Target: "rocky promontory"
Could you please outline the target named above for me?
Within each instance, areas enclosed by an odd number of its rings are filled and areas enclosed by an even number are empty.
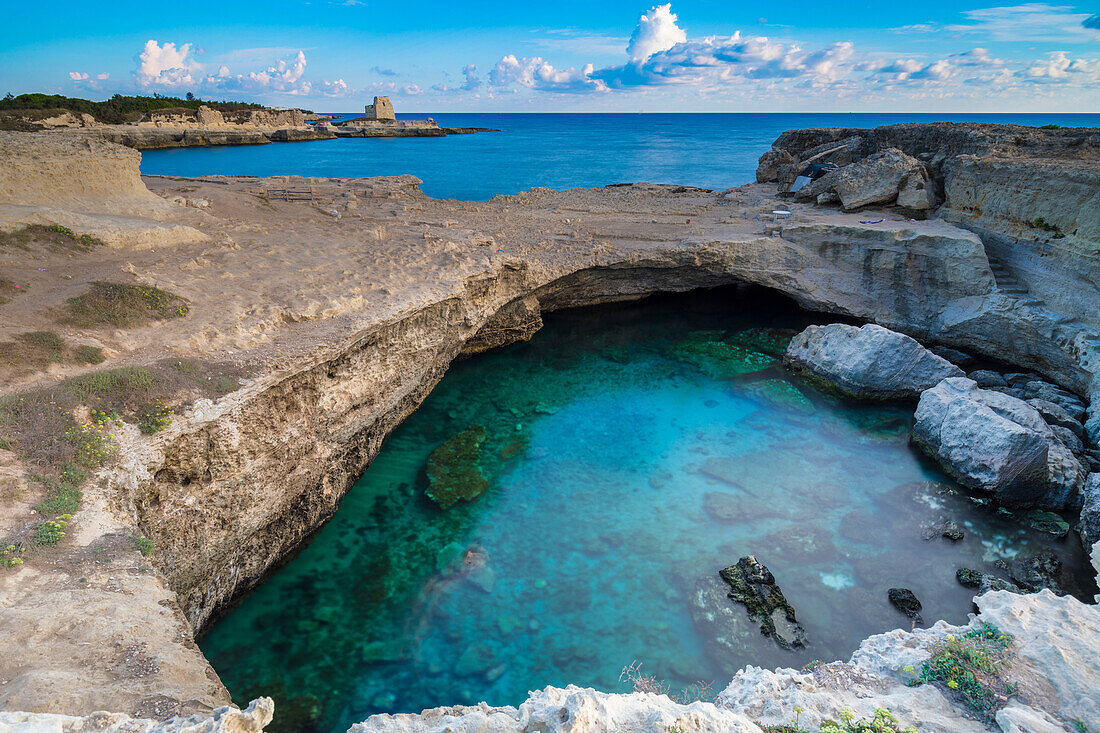
[[[976,127],[959,132],[931,127],[884,133],[882,151],[828,131],[789,133],[774,148],[803,163],[812,148],[832,144],[838,171],[891,147],[920,162],[937,197],[936,208],[916,209],[885,199],[852,213],[835,203],[793,200],[768,182],[718,192],[646,184],[566,191],[539,189],[477,203],[427,198],[413,176],[369,179],[139,177],[137,152],[101,140],[56,133],[0,133],[0,224],[21,246],[0,248],[2,278],[19,286],[0,291],[0,339],[55,329],[67,349],[92,348],[100,363],[65,360],[4,367],[3,396],[25,397],[103,370],[141,368],[163,375],[185,360],[210,379],[210,387],[175,376],[165,399],[173,411],[144,432],[132,416],[122,415],[111,456],[84,487],[51,562],[27,553],[20,567],[0,572],[1,709],[76,717],[107,709],[146,721],[212,711],[229,696],[194,643],[195,633],[291,553],[325,522],[391,430],[421,403],[455,358],[530,337],[550,310],[733,283],[771,288],[812,309],[887,328],[911,339],[1012,366],[983,376],[1080,440],[1082,455],[1097,447],[1100,346],[1095,305],[1095,242],[1078,184],[1096,173],[1090,131],[1055,131],[1033,143],[1045,156],[1014,156],[1010,166],[1034,166],[1046,176],[1046,194],[1021,196],[1055,211],[1077,205],[1073,220],[1049,214],[1060,230],[1019,229],[1019,242],[991,245],[992,225],[978,211],[962,214],[967,165],[990,171],[1009,155],[1001,133]],[[905,665],[919,666],[945,635],[970,632],[945,626],[871,637],[850,661],[805,671],[744,669],[713,706],[679,707],[667,699],[551,688],[533,697],[527,709],[456,708],[430,714],[372,719],[364,730],[433,730],[472,722],[505,730],[601,730],[653,723],[707,731],[791,721],[793,704],[824,717],[847,705],[863,716],[879,704],[927,730],[1056,729],[1078,718],[1088,727],[1100,724],[1087,691],[1096,687],[1097,609],[1070,598],[988,592],[977,599],[983,617],[1014,635],[1020,695],[986,724],[967,719],[941,686],[906,687]],[[155,319],[124,327],[56,321],[71,299],[95,291],[98,282],[128,286],[176,305]],[[36,525],[40,488],[18,440],[0,448],[7,491],[0,530],[20,538]],[[931,372],[910,384],[886,379],[885,392],[926,390]],[[1093,417],[1078,437],[1071,427],[1078,407]],[[273,196],[292,187],[310,190],[308,202]],[[770,212],[782,206],[792,215],[774,232]],[[995,199],[985,180],[971,176],[971,189]],[[84,410],[71,419],[91,429],[93,416]]]

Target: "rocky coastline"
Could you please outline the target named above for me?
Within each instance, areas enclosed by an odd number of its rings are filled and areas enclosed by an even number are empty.
[[[2,264],[29,289],[7,306],[5,333],[37,328],[83,283],[122,276],[180,293],[190,303],[188,318],[138,330],[73,334],[109,354],[108,366],[228,353],[252,370],[244,385],[219,398],[194,400],[155,436],[124,430],[116,462],[86,494],[66,551],[89,551],[110,534],[137,533],[155,542],[151,555],[126,554],[128,572],[96,571],[78,591],[71,570],[40,565],[1,575],[5,609],[0,628],[13,641],[0,670],[3,709],[80,716],[108,708],[145,721],[125,730],[151,730],[162,714],[207,714],[229,698],[193,642],[195,632],[290,553],[325,521],[389,432],[420,403],[455,358],[531,337],[550,310],[739,282],[773,288],[809,308],[878,324],[852,361],[823,335],[793,343],[789,361],[859,397],[917,400],[918,444],[976,489],[1015,498],[1015,505],[1073,512],[1083,540],[1097,541],[1097,444],[1100,440],[1100,322],[1096,319],[1098,234],[1087,194],[1100,195],[1097,131],[1025,131],[981,125],[786,132],[761,160],[760,183],[720,192],[646,185],[560,192],[537,190],[480,204],[430,200],[413,179],[289,179],[317,192],[311,203],[266,201],[249,178],[140,179],[137,153],[96,139],[49,133],[0,134],[0,221],[6,227],[55,224],[102,239],[96,265],[46,253],[28,264],[8,256]],[[683,730],[759,730],[757,723],[786,724],[795,705],[824,719],[849,706],[862,715],[882,704],[922,730],[1062,730],[1074,720],[1100,725],[1086,693],[1097,682],[1098,610],[1070,597],[997,591],[977,596],[982,613],[1017,638],[1021,686],[1039,685],[988,722],[972,721],[934,686],[905,687],[901,670],[954,630],[945,625],[871,637],[849,663],[824,665],[828,673],[745,669],[713,704],[678,705],[664,697],[547,689],[517,709],[475,708],[373,718],[357,728],[367,730],[609,730],[675,724]],[[814,198],[787,197],[802,161],[817,159],[867,171],[820,184]],[[151,671],[119,680],[88,647],[125,649],[138,643]],[[1014,366],[990,377],[926,351],[917,340]],[[963,437],[992,425],[1005,440],[978,448],[1005,458],[993,475]],[[82,371],[72,367],[9,378],[4,394],[17,394]],[[1004,170],[1036,187],[1018,196],[1004,195]],[[12,507],[5,531],[30,521],[26,503]],[[784,205],[793,215],[770,232],[770,212]],[[114,617],[115,623],[73,625],[91,612]],[[969,418],[953,434],[941,414],[958,412]],[[23,472],[17,455],[3,451],[11,476]],[[1079,637],[1060,637],[1056,628],[1080,628]],[[41,655],[41,638],[52,638],[52,654]],[[218,721],[195,730],[234,730]],[[302,242],[327,242],[304,256]],[[47,722],[27,714],[15,726]],[[254,295],[226,289],[245,282]],[[241,730],[263,728],[255,715]],[[862,362],[863,374],[840,370]]]
[[[139,150],[236,145],[259,145],[277,142],[300,142],[352,138],[435,137],[493,131],[488,128],[456,128],[440,127],[432,120],[374,120],[333,124],[331,115],[305,114],[299,110],[249,110],[228,114],[202,106],[197,109],[170,109],[154,111],[135,123],[105,124],[86,114],[78,115],[66,110],[52,110],[53,114],[6,112],[3,122],[8,128],[98,139]]]

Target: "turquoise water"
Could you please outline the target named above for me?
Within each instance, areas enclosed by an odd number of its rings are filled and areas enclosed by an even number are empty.
[[[211,628],[199,644],[239,703],[261,693],[275,696],[281,730],[337,732],[375,712],[410,711],[457,703],[518,704],[532,688],[571,683],[625,691],[619,672],[633,662],[680,690],[699,680],[720,687],[744,664],[800,666],[814,659],[846,658],[866,635],[911,624],[886,601],[889,587],[909,587],[924,604],[924,619],[965,622],[972,594],[954,580],[959,565],[991,570],[996,559],[1051,547],[1075,570],[1082,566],[1079,544],[1039,534],[956,493],[908,444],[912,408],[856,405],[824,395],[786,373],[776,360],[789,336],[815,318],[767,292],[726,289],[551,315],[534,340],[456,363],[421,408],[396,430],[330,521],[299,554]],[[733,627],[709,623],[697,591],[745,554],[754,554],[772,570],[807,631],[809,646],[789,652],[759,633],[736,606]],[[427,498],[426,462],[434,449],[471,426],[485,427],[480,466],[490,488],[479,498],[444,511]],[[956,519],[967,535],[961,542],[923,538],[926,525],[944,518]]]
[[[441,126],[500,128],[500,132],[432,138],[350,139],[254,146],[195,148],[143,152],[142,173],[193,176],[212,174],[269,176],[280,175],[347,177],[412,174],[424,180],[423,191],[434,197],[485,200],[496,194],[512,194],[537,186],[562,189],[641,181],[696,186],[719,190],[754,181],[758,158],[785,129],[834,126],[871,127],[899,122],[972,121],[1031,125],[1100,126],[1100,114],[777,114],[408,114],[410,118],[434,117]]]

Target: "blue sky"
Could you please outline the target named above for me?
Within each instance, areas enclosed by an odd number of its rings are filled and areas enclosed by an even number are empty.
[[[389,95],[401,111],[873,111],[1100,112],[1100,1],[1071,5],[1040,3],[1005,5],[992,0],[927,0],[923,3],[677,0],[668,6],[625,0],[556,0],[550,3],[341,0],[267,0],[263,2],[77,2],[54,0],[49,3],[10,3],[0,27],[0,92],[46,91],[101,99],[113,93],[184,93],[327,110],[355,110],[379,93]]]

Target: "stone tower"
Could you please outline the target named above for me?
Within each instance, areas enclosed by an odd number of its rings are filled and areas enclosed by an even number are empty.
[[[374,104],[365,106],[365,117],[368,119],[385,120],[395,120],[395,112],[388,96],[374,96]]]

